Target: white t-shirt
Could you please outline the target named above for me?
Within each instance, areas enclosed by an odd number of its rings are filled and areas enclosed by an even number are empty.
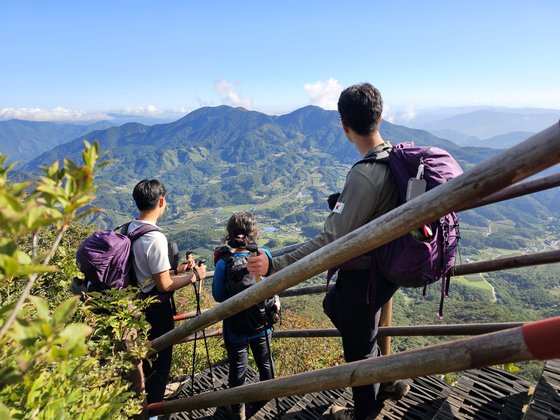
[[[152,290],[155,285],[152,275],[169,270],[171,268],[168,255],[168,243],[164,234],[159,231],[153,231],[143,235],[133,243],[133,251],[134,255],[133,266],[140,286],[144,292],[148,292]],[[157,226],[154,224],[146,221],[132,220],[128,228],[128,233],[132,232],[144,225],[148,225]]]

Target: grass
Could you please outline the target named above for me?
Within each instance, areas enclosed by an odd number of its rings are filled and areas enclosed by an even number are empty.
[[[463,285],[480,289],[487,291],[492,294],[493,288],[491,284],[487,282],[481,274],[473,274],[473,275],[453,277],[453,282],[457,282]]]

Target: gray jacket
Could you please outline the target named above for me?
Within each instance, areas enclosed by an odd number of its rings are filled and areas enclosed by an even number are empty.
[[[290,253],[276,257],[272,261],[272,272],[275,272],[310,254],[320,248],[395,208],[398,204],[398,192],[387,164],[381,163],[364,163],[354,167],[348,172],[345,184],[334,208],[326,219],[323,232]],[[393,147],[386,141],[380,145],[373,148],[364,155],[364,159],[382,151],[389,151]]]

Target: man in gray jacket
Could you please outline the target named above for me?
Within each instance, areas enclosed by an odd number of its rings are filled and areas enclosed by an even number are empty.
[[[395,208],[398,204],[398,194],[388,166],[382,162],[357,164],[348,173],[344,187],[325,222],[323,232],[290,253],[269,260],[265,253],[248,258],[248,268],[253,274],[268,275],[285,267]],[[341,333],[345,360],[350,362],[382,355],[376,341],[381,307],[389,301],[398,288],[377,272],[374,285],[370,285],[370,262],[362,256],[361,264],[339,270],[335,287],[326,298],[330,318]],[[357,149],[363,159],[391,150],[391,144],[382,138],[379,131],[383,104],[380,92],[368,82],[348,87],[341,93],[338,103],[338,109],[343,130],[347,138]],[[379,384],[375,384],[353,388],[354,410],[334,405],[329,410],[333,419],[374,419],[382,406],[382,399],[388,395],[401,397],[408,392],[408,385],[400,382],[383,384],[381,390]]]

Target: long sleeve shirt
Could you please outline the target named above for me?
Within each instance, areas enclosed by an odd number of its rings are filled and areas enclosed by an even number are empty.
[[[398,193],[391,173],[387,164],[379,162],[373,162],[356,165],[348,172],[345,184],[335,206],[325,221],[324,231],[292,252],[273,258],[271,272],[275,272],[289,265],[391,210],[398,205]],[[370,150],[362,157],[365,159],[381,152],[391,151],[392,145],[386,141]]]

